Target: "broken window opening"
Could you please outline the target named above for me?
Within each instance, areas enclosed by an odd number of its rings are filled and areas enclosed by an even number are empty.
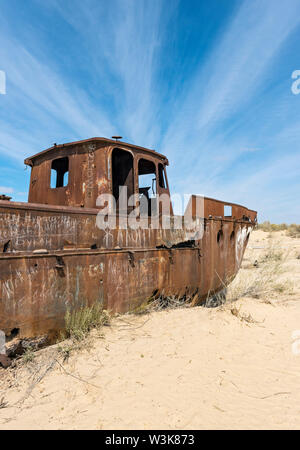
[[[231,217],[232,215],[232,206],[228,205],[224,205],[224,216],[227,217]]]
[[[116,208],[119,213],[127,214],[128,212],[127,208],[129,209],[133,207],[128,208],[128,200],[134,193],[134,184],[133,157],[131,153],[127,151],[115,148],[112,153],[112,187],[113,195],[116,201]],[[121,201],[120,196],[120,190],[123,186],[127,188],[127,199],[126,203]]]
[[[163,164],[159,163],[158,168],[159,182],[159,186],[164,189],[166,189],[167,186],[165,177],[165,173]]]
[[[139,188],[140,210],[140,214],[146,216],[150,216],[155,214],[157,209],[156,200],[157,200],[156,195],[157,191],[156,184],[156,168],[155,164],[151,161],[144,159],[140,159],[138,165],[138,180]]]
[[[219,230],[217,236],[217,242],[220,243],[222,242],[223,238],[223,231],[221,230]]]
[[[54,188],[65,187],[68,185],[69,163],[69,158],[67,157],[63,157],[52,161],[51,168],[51,186],[52,190]]]
[[[3,248],[3,253],[6,253],[8,250],[11,243],[11,240],[8,240],[8,241],[4,243]]]

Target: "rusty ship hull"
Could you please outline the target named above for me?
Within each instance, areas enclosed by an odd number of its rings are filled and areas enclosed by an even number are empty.
[[[140,170],[135,161],[142,158],[153,162],[154,173],[159,181],[159,164],[167,165],[165,157],[153,151],[123,143],[116,143],[103,138],[95,139],[54,147],[25,161],[32,167],[29,203],[22,203],[0,200],[0,306],[0,328],[8,336],[17,335],[21,339],[44,335],[52,337],[64,328],[66,312],[98,303],[105,309],[117,312],[133,311],[148,299],[158,295],[191,299],[196,305],[223,289],[235,276],[240,266],[250,233],[256,223],[256,212],[239,205],[203,198],[203,210],[200,219],[202,228],[201,237],[192,238],[186,228],[177,229],[173,224],[174,216],[171,209],[171,225],[169,229],[157,228],[122,229],[118,227],[109,231],[99,229],[96,225],[99,210],[96,206],[96,197],[105,189],[113,193],[112,152],[118,147],[117,157],[124,156],[120,151],[131,153],[132,160],[126,181],[133,191],[138,191],[137,177],[133,171]],[[48,188],[53,161],[70,158],[70,172],[68,187]],[[224,206],[231,206],[231,216],[224,216]],[[195,216],[193,209],[195,196],[190,200],[191,215]],[[168,180],[160,190],[169,193]],[[79,158],[80,176],[75,168]],[[85,183],[86,178],[90,180],[88,187]]]

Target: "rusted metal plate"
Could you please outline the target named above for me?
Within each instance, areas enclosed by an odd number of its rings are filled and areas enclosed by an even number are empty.
[[[6,252],[25,251],[32,251],[36,249],[61,250],[65,248],[138,248],[153,248],[164,245],[171,246],[191,239],[188,230],[184,227],[177,229],[174,222],[174,218],[170,218],[170,228],[163,228],[151,229],[147,228],[131,229],[122,229],[118,228],[107,231],[99,229],[96,224],[96,217],[100,210],[94,209],[63,207],[0,201],[0,249],[7,245]],[[236,224],[241,223],[248,223],[255,227],[255,212],[237,205],[232,205],[238,212],[234,218],[225,218],[219,215],[220,211],[220,204],[224,206],[224,202],[216,202],[217,208],[209,210],[206,205],[206,200],[212,206],[212,199],[204,198],[205,215],[207,219],[205,222],[209,222],[210,212],[219,214],[213,220],[218,222],[221,229],[223,223]],[[251,218],[245,222],[244,216]],[[161,218],[158,226],[161,226]]]
[[[112,311],[125,312],[136,308],[155,292],[165,296],[191,297],[198,302],[204,301],[208,295],[222,290],[232,279],[239,269],[250,232],[256,224],[256,212],[239,205],[192,195],[185,213],[194,220],[200,232],[191,231],[188,223],[178,228],[176,224],[180,217],[173,215],[167,178],[164,183],[158,182],[168,162],[164,156],[151,150],[102,138],[97,138],[53,147],[24,161],[32,167],[28,203],[18,203],[0,199],[0,327],[9,337],[17,333],[20,338],[33,337],[46,334],[53,338],[64,325],[66,311],[97,303]],[[143,219],[136,229],[120,226],[129,218],[119,213],[115,227],[104,229],[97,228],[97,215],[101,213],[96,203],[99,195],[113,192],[114,170],[111,157],[116,149],[115,155],[121,158],[123,152],[130,152],[131,156],[127,158],[131,165],[125,173],[126,182],[135,194],[140,194],[138,174],[140,161],[147,159],[148,168],[152,166],[157,195],[166,194],[170,213],[158,214],[157,227],[149,227],[150,218]],[[50,188],[50,176],[52,167],[61,169],[57,184],[61,184],[65,170],[70,170],[67,186]],[[170,222],[168,227],[162,226],[167,218]]]
[[[12,329],[19,328],[21,337],[36,336],[43,333],[53,334],[64,325],[64,318],[67,310],[99,302],[107,309],[122,312],[132,310],[156,291],[160,292],[164,295],[198,295],[199,301],[204,300],[209,292],[213,293],[223,288],[223,284],[232,279],[239,267],[247,242],[247,237],[250,230],[249,225],[243,224],[236,227],[236,239],[230,239],[233,229],[233,223],[224,223],[222,239],[217,242],[220,223],[211,220],[207,225],[199,248],[149,249],[138,249],[130,252],[125,250],[85,251],[68,252],[64,251],[39,255],[30,254],[24,255],[10,253],[0,258],[0,328],[9,334]]]

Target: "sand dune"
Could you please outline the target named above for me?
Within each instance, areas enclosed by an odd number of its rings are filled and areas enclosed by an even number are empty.
[[[284,232],[268,233],[256,230],[251,237],[241,271],[229,291],[229,298],[242,295],[238,300],[215,308],[196,307],[167,310],[139,316],[127,315],[113,319],[111,326],[103,329],[103,337],[98,337],[96,331],[85,343],[85,349],[75,352],[64,362],[56,346],[40,351],[33,360],[6,371],[0,369],[0,429],[219,429],[238,428],[300,429],[300,346],[297,341],[297,331],[300,327],[300,240],[287,237]]]

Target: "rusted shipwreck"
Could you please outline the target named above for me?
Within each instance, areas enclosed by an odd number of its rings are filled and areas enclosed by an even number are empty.
[[[14,202],[2,195],[0,203],[0,328],[9,337],[17,335],[20,339],[43,335],[54,336],[64,325],[66,311],[100,302],[105,309],[121,312],[133,310],[152,296],[177,296],[183,298],[192,298],[194,303],[200,303],[223,288],[237,274],[250,233],[256,222],[256,212],[239,205],[202,197],[201,214],[197,213],[196,205],[199,197],[192,195],[186,209],[192,218],[201,223],[201,233],[194,233],[184,225],[181,229],[175,226],[176,217],[173,213],[166,170],[167,158],[153,150],[106,138],[93,138],[87,140],[56,145],[25,160],[25,164],[31,167],[31,174],[28,203]],[[170,225],[167,229],[162,226],[164,213],[158,204],[156,214],[159,225],[155,228],[138,226],[134,229],[122,225],[130,213],[122,210],[119,195],[119,186],[126,186],[128,199],[132,194],[149,198],[149,191],[153,190],[153,197],[164,194],[170,201]],[[117,220],[115,228],[100,229],[95,222],[102,212],[97,199],[104,194],[112,194],[116,201]],[[152,186],[141,186],[142,175],[152,175]],[[148,220],[148,210],[142,213],[144,222]]]

